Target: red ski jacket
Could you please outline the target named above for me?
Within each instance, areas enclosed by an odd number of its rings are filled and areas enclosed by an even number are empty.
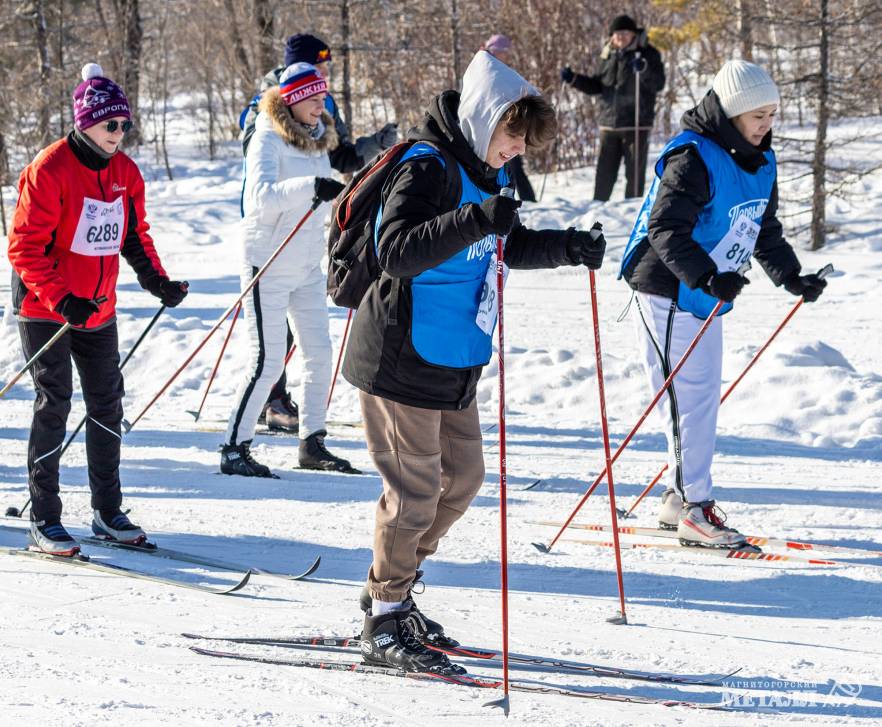
[[[158,258],[145,218],[144,183],[136,163],[119,151],[101,169],[88,167],[73,150],[70,136],[54,143],[40,152],[22,173],[19,182],[19,197],[8,239],[8,256],[13,268],[13,308],[21,320],[49,320],[63,323],[64,319],[55,309],[69,293],[86,298],[108,297],[82,328],[95,329],[114,319],[120,252],[134,269],[143,288],[167,275]]]

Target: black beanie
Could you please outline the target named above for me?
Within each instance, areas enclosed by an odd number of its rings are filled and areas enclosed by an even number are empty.
[[[627,31],[638,32],[638,28],[634,20],[629,15],[619,15],[612,20],[609,27],[609,33],[610,35],[617,31]]]
[[[331,60],[330,48],[323,41],[312,35],[306,34],[296,34],[289,37],[286,42],[284,61],[286,67],[298,62],[305,62],[313,65]]]

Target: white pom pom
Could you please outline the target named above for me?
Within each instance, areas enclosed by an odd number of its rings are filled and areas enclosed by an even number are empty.
[[[99,77],[103,77],[103,69],[98,63],[86,63],[81,70],[81,76],[84,81],[87,81],[92,78]]]

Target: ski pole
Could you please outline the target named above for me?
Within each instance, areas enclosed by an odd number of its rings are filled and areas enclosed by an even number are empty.
[[[499,396],[499,459],[500,519],[501,587],[502,628],[503,697],[485,704],[485,706],[501,707],[507,718],[510,710],[509,691],[509,637],[508,600],[507,522],[507,477],[506,444],[504,341],[503,292],[505,280],[504,257],[504,239],[497,235],[496,256],[496,290],[498,338]],[[508,186],[501,191],[502,196],[514,198],[514,190]]]
[[[262,267],[255,273],[251,280],[239,296],[224,312],[195,349],[165,383],[157,393],[132,422],[123,419],[122,424],[127,434],[131,430],[196,356],[210,338],[220,327],[234,309],[238,306],[284,249],[288,243],[299,231],[308,219],[322,202],[314,196],[311,206],[288,235],[279,245]]]
[[[640,110],[640,76],[639,63],[642,59],[639,50],[635,55],[635,59],[638,63],[638,67],[635,67],[635,96],[634,139],[633,190],[633,196],[637,197],[639,188],[638,177],[640,166],[640,151],[639,136],[640,130],[639,126]]]
[[[166,308],[163,304],[153,317],[127,354],[121,363],[119,368],[121,372],[127,363],[159,318]],[[86,422],[89,416],[84,416],[77,426],[73,431],[59,453],[59,459],[62,457]],[[6,517],[22,517],[24,513],[30,504],[31,498],[29,497],[25,504],[19,510],[12,506],[6,510]]]
[[[43,345],[7,383],[0,392],[1,399],[23,375],[30,369],[32,365],[62,337],[72,326],[69,322],[65,322],[55,334]],[[97,305],[107,301],[107,296],[101,296],[93,300]]]
[[[720,404],[724,403],[731,393],[755,364],[760,357],[797,312],[805,301],[801,296],[782,321],[766,341],[754,355],[739,375],[729,386],[721,397]],[[659,481],[668,468],[666,463],[650,483],[638,497],[627,512],[619,511],[623,519],[630,517],[640,503]],[[819,278],[824,279],[834,271],[833,264],[826,264],[817,274]]]
[[[241,300],[236,308],[228,331],[220,350],[219,354],[206,385],[204,393],[197,411],[188,410],[188,413],[194,416],[194,420],[198,421],[217,372],[239,315],[242,309]]]
[[[623,572],[619,540],[617,513],[615,502],[615,493],[606,408],[599,320],[597,301],[596,279],[594,270],[589,269],[589,283],[594,331],[596,362],[600,415],[605,457],[614,545],[615,549],[615,557],[620,603],[620,614],[607,620],[611,623],[620,624],[627,624],[627,620],[623,579]],[[597,229],[597,236],[601,235],[602,226],[597,221],[591,229],[592,234]]]
[[[334,374],[329,391],[326,406],[326,410],[329,409],[342,360],[346,345],[353,312],[353,309],[349,309],[346,325],[340,347],[340,350]]]
[[[669,387],[674,378],[709,327],[724,304],[723,300],[719,301],[714,308],[678,362],[641,416],[611,458],[611,463],[615,462],[648,416]],[[600,483],[606,473],[606,469],[604,469],[583,496],[549,545],[538,543],[532,543],[539,551],[549,553],[560,537],[584,504]]]

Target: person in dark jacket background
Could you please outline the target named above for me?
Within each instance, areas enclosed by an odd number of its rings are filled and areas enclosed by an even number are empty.
[[[620,164],[624,158],[626,182],[626,198],[643,196],[646,164],[650,133],[654,122],[656,95],[665,87],[665,74],[661,56],[657,49],[648,43],[646,31],[638,26],[632,18],[626,15],[619,15],[609,25],[610,38],[601,50],[599,67],[595,75],[576,74],[570,67],[561,68],[561,81],[588,95],[598,95],[600,108],[598,117],[600,134],[595,183],[594,200],[608,201],[618,175]],[[639,100],[637,81],[639,77]]]
[[[774,283],[812,303],[820,296],[827,283],[816,274],[801,275],[801,267],[777,217],[778,198],[776,165],[771,128],[779,100],[777,86],[762,67],[743,61],[730,61],[716,74],[711,91],[681,119],[682,131],[665,146],[655,167],[656,176],[638,216],[623,256],[621,274],[636,293],[635,322],[639,344],[652,393],[658,390],[719,301],[725,303],[677,375],[656,409],[664,420],[668,445],[668,486],[663,495],[658,527],[677,531],[681,544],[726,548],[748,547],[744,535],[726,524],[712,497],[711,465],[714,451],[722,369],[722,314],[728,311],[748,280],[742,276],[745,264],[754,257]]]
[[[375,237],[382,274],[368,289],[355,317],[344,363],[344,377],[359,390],[368,449],[383,480],[383,492],[377,505],[373,560],[361,599],[365,617],[361,652],[370,661],[413,671],[455,671],[443,653],[426,649],[422,642],[438,645],[450,644],[440,625],[424,616],[414,604],[410,593],[424,559],[434,553],[441,538],[467,509],[484,480],[483,448],[475,394],[478,380],[491,355],[496,308],[481,301],[495,301],[495,253],[498,235],[506,238],[505,261],[511,268],[533,269],[584,264],[595,270],[601,264],[606,242],[596,232],[569,230],[529,230],[518,222],[519,201],[499,194],[506,181],[503,165],[530,146],[548,143],[556,128],[554,111],[522,77],[485,51],[478,51],[464,74],[462,94],[448,90],[432,101],[423,125],[409,134],[414,143],[387,181]]]

